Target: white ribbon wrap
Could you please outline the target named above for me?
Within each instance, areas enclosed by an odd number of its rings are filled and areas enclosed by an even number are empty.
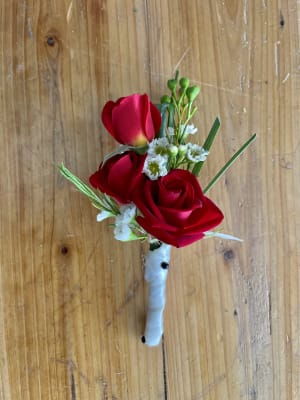
[[[170,258],[171,246],[163,243],[158,248],[149,251],[145,261],[145,279],[149,284],[149,297],[146,326],[144,335],[141,340],[148,346],[155,346],[159,344],[163,333],[163,315],[166,299],[165,292],[168,269]]]

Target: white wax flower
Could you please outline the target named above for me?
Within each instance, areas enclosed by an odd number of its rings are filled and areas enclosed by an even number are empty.
[[[184,131],[186,135],[190,134],[194,134],[199,130],[193,125],[195,124],[189,124],[191,125],[186,125],[186,128],[185,125],[181,125],[181,129],[182,133]]]
[[[187,146],[187,152],[186,156],[189,161],[196,162],[205,161],[209,152],[202,147],[196,144],[188,143]]]
[[[169,142],[167,138],[164,137],[162,138],[155,139],[149,143],[149,146],[147,151],[148,155],[152,155],[154,156],[158,155],[162,156],[166,156],[168,153]]]
[[[182,124],[181,123],[180,128],[181,133],[185,132],[185,135],[192,134],[192,135],[196,133],[199,130],[193,125],[195,124],[191,124],[187,125]],[[170,136],[174,136],[175,132],[174,128],[172,127],[168,127],[167,129],[169,137]]]
[[[115,239],[122,241],[128,241],[132,240],[137,239],[137,237],[131,229],[130,226],[131,223],[135,217],[136,211],[136,207],[132,204],[128,204],[130,205],[125,205],[120,207],[119,212],[120,210],[120,214],[117,215],[115,219],[115,223],[114,234]]]
[[[155,180],[162,176],[164,176],[168,174],[167,165],[168,158],[167,156],[155,155],[151,155],[151,154],[146,157],[144,164],[143,171],[151,180]]]

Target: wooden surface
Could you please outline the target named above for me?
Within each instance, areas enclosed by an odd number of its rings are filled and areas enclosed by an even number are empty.
[[[147,0],[26,0],[1,0],[0,120],[1,146],[0,211],[1,239],[0,292],[0,400],[68,399],[93,400],[203,400],[288,400],[300,398],[300,276],[299,272],[300,232],[299,116],[300,88],[299,30],[300,4],[295,0]],[[154,102],[165,92],[165,82],[177,69],[200,85],[199,112],[195,121],[199,129],[197,140],[203,141],[216,115],[222,119],[221,132],[202,175],[203,186],[243,142],[256,131],[259,139],[209,194],[225,213],[224,231],[244,238],[243,244],[213,239],[199,242],[181,250],[174,249],[168,283],[168,300],[165,317],[165,341],[159,348],[149,349],[140,342],[146,309],[147,287],[143,282],[142,257],[146,248],[140,245],[115,242],[110,225],[96,223],[96,210],[58,174],[54,164],[63,162],[84,180],[96,169],[104,154],[116,146],[100,123],[99,112],[107,100],[136,92],[149,93]]]

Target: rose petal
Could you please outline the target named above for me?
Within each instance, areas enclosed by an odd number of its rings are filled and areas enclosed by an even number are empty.
[[[204,196],[203,203],[203,208],[197,208],[191,215],[188,221],[187,220],[186,231],[193,232],[201,227],[202,232],[212,229],[221,223],[224,217],[222,212],[220,210],[211,200]]]
[[[103,124],[110,134],[116,139],[115,133],[113,128],[112,119],[112,112],[117,103],[113,102],[114,101],[110,101],[106,103],[102,111],[102,116],[101,114]]]
[[[90,182],[92,186],[113,197],[119,202],[125,204],[131,202],[132,193],[135,187],[144,176],[142,172],[143,167],[146,155],[138,155],[133,152],[129,152],[111,157],[104,165],[101,164],[97,172],[90,176]]]
[[[137,222],[148,232],[156,238],[167,244],[169,244],[179,248],[179,247],[183,247],[203,238],[204,236],[203,232],[198,232],[194,234],[189,234],[183,235],[181,231],[176,230],[172,229],[173,231],[159,228],[161,227],[156,227],[152,225],[148,225],[146,221],[138,217]]]
[[[181,227],[185,226],[193,211],[193,209],[185,210],[186,209],[179,210],[181,209],[175,209],[164,207],[159,207],[160,212],[163,216],[164,220],[173,225],[177,227]]]

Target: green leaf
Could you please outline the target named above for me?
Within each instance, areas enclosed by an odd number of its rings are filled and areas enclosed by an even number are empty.
[[[208,136],[203,146],[204,149],[208,151],[209,151],[212,145],[219,128],[220,128],[221,123],[219,117],[216,117],[216,118],[212,126]]]
[[[162,120],[160,129],[158,137],[161,138],[165,136],[165,130],[167,125],[168,117],[168,111],[169,103],[163,103],[165,104],[160,104],[156,105],[160,112]]]
[[[203,191],[204,194],[206,194],[222,176],[236,160],[255,140],[256,138],[256,134],[254,134],[247,142],[243,144],[243,145],[230,159],[219,171],[215,176],[205,188]]]
[[[204,149],[208,151],[209,151],[213,143],[217,133],[220,127],[220,119],[217,117],[214,122],[208,135],[203,146]],[[195,176],[199,176],[200,171],[204,163],[204,161],[201,161],[196,164],[195,165],[192,171],[192,172]]]

